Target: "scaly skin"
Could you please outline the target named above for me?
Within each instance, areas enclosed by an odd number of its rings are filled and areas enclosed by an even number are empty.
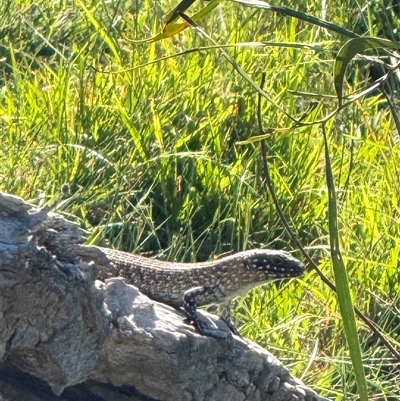
[[[216,260],[199,263],[181,263],[167,262],[106,248],[85,247],[85,250],[91,249],[90,258],[101,267],[113,265],[113,275],[123,277],[127,283],[134,285],[144,294],[156,301],[178,308],[184,307],[186,317],[185,321],[194,325],[197,331],[201,334],[218,338],[226,336],[219,330],[209,326],[197,317],[196,307],[214,304],[219,304],[219,314],[234,334],[238,334],[230,318],[229,308],[231,300],[253,288],[273,280],[294,278],[303,275],[305,266],[286,251],[262,249],[241,252]]]

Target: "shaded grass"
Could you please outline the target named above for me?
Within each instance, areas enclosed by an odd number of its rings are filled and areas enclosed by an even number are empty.
[[[86,10],[74,2],[2,4],[2,37],[8,39],[0,49],[1,67],[0,135],[3,145],[0,150],[0,189],[21,196],[78,220],[90,233],[89,242],[137,252],[152,251],[169,260],[200,261],[228,251],[258,247],[291,248],[295,246],[284,231],[264,187],[260,153],[258,143],[237,144],[258,134],[255,94],[214,48],[135,68],[163,57],[209,44],[189,30],[172,39],[149,45],[132,43],[128,40],[153,35],[162,30],[162,14],[173,7],[172,2],[134,2],[130,4],[121,1],[114,4],[85,3]],[[355,102],[327,124],[332,165],[337,193],[341,247],[356,304],[384,328],[395,345],[398,331],[399,251],[399,150],[392,142],[393,123],[387,110],[381,108],[375,97]],[[242,333],[276,353],[294,373],[326,395],[336,399],[356,399],[356,389],[335,295],[325,288],[312,271],[305,278],[292,283],[273,284],[254,290],[235,304],[236,318]],[[317,119],[336,107],[335,100],[296,96],[287,90],[334,95],[332,76],[333,52],[339,48],[341,39],[319,28],[276,14],[268,14],[228,4],[204,23],[204,29],[221,43],[254,41],[317,43],[323,51],[274,47],[229,49],[229,53],[256,82],[267,71],[265,90],[291,115],[301,115],[313,101],[319,104],[309,119]],[[268,137],[270,170],[282,209],[298,236],[325,273],[331,278],[328,249],[327,196],[322,135],[317,125],[273,134]],[[360,323],[359,328],[371,399],[396,399],[400,392],[389,354]],[[263,105],[264,126],[286,128],[291,124],[288,118],[269,103]],[[344,23],[349,13],[340,7],[329,9],[329,19]],[[316,16],[320,11],[318,3],[308,6]],[[365,85],[361,73],[353,85]]]

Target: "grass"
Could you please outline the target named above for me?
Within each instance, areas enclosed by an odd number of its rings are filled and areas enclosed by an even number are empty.
[[[136,252],[154,252],[166,260],[201,261],[229,251],[263,247],[296,249],[296,245],[283,228],[271,198],[265,188],[260,142],[248,140],[260,133],[257,121],[257,93],[240,77],[214,47],[180,55],[187,50],[210,46],[209,42],[190,29],[172,38],[151,44],[131,42],[135,39],[150,37],[162,32],[164,15],[178,3],[170,1],[110,2],[3,2],[0,7],[1,25],[0,70],[0,189],[40,205],[49,204],[53,210],[79,222],[89,233],[89,242]],[[227,52],[257,84],[266,71],[265,90],[277,104],[262,101],[263,125],[280,129],[267,135],[268,162],[279,203],[293,231],[326,276],[333,279],[329,249],[328,200],[323,137],[320,124],[291,129],[292,122],[282,111],[299,118],[312,104],[317,106],[305,121],[316,121],[336,108],[332,73],[334,56],[346,38],[294,18],[223,2],[203,23],[204,30],[221,45],[248,41],[317,45],[319,50],[278,46],[226,48]],[[379,96],[369,96],[353,102],[325,124],[336,192],[340,245],[354,303],[383,329],[393,345],[398,348],[400,231],[399,226],[399,148],[395,140],[395,128],[390,112]],[[336,295],[324,285],[312,269],[303,280],[266,286],[235,302],[235,316],[242,334],[272,351],[297,375],[321,394],[336,400],[356,400],[357,389]],[[397,400],[400,395],[398,375],[389,352],[361,322],[357,325],[370,400]],[[354,30],[358,10],[355,2],[349,0],[339,8],[329,4],[326,19]],[[354,63],[343,90],[347,94],[366,86],[365,66]],[[321,17],[320,2],[300,6],[289,3],[284,5]],[[365,19],[372,33],[379,34],[371,3]],[[295,94],[301,92],[314,93],[310,96]]]

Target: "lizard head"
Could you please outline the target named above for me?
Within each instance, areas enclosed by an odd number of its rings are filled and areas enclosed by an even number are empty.
[[[290,278],[304,275],[304,264],[287,252],[281,250],[259,249],[257,250],[249,251],[245,258],[245,267],[249,270],[255,270],[259,272],[260,279],[266,279],[268,280]]]

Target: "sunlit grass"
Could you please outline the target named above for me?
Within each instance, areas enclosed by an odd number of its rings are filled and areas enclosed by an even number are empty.
[[[147,0],[127,3],[71,2],[9,2],[0,6],[3,35],[8,40],[0,48],[1,69],[0,74],[0,190],[20,195],[39,205],[49,204],[53,210],[77,221],[89,231],[89,242],[136,252],[152,251],[169,260],[200,261],[229,251],[260,247],[295,248],[279,220],[265,188],[259,143],[244,142],[259,133],[256,116],[257,96],[251,87],[238,75],[215,48],[164,59],[184,51],[212,45],[192,30],[186,30],[176,37],[153,44],[135,44],[130,41],[153,36],[163,29],[163,16],[176,2]],[[400,238],[399,227],[399,148],[393,144],[394,125],[387,110],[372,97],[353,103],[327,124],[332,165],[338,199],[340,241],[355,304],[385,329],[397,349]],[[235,303],[235,316],[242,333],[272,351],[297,375],[324,395],[338,400],[358,398],[336,297],[312,271],[301,280],[256,289]],[[336,99],[301,96],[290,91],[334,95],[332,72],[334,54],[344,39],[323,30],[278,14],[256,11],[226,2],[204,22],[204,30],[222,45],[243,42],[295,42],[319,46],[319,50],[271,46],[227,48],[230,55],[257,83],[266,71],[265,90],[288,115],[300,117],[314,102],[319,103],[307,121],[320,118],[336,108]],[[283,212],[303,244],[328,277],[333,279],[328,251],[327,196],[323,140],[319,125],[285,131],[293,122],[276,107],[264,100],[262,110],[264,126],[283,129],[267,137],[271,173]],[[358,324],[371,399],[398,399],[400,388],[395,374],[388,368],[392,362],[388,354],[362,324]],[[330,8],[327,19],[344,25],[355,16],[343,7]],[[318,3],[307,5],[308,11],[321,18],[322,12]],[[353,85],[358,88],[365,84],[360,73]],[[350,85],[343,88],[346,94],[353,90]],[[351,1],[346,9],[357,9]]]

